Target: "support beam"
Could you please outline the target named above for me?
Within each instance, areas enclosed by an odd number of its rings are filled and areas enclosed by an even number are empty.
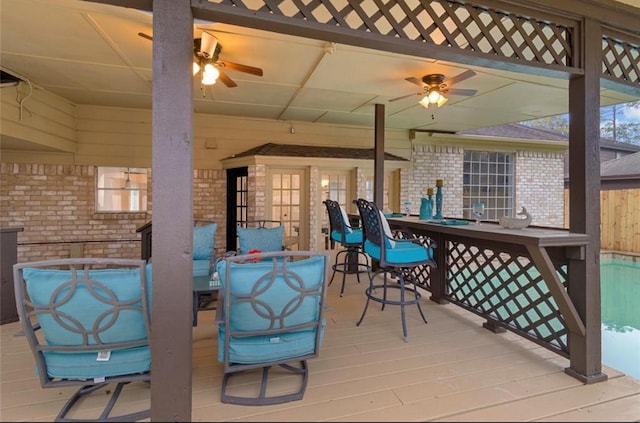
[[[382,211],[384,202],[384,175],[385,143],[384,130],[385,132],[385,108],[384,104],[375,104],[375,128],[374,135],[375,139],[374,156],[374,201]]]
[[[564,371],[586,383],[600,382],[608,377],[602,373],[601,357],[600,262],[600,171],[599,146],[601,50],[594,47],[601,45],[602,31],[600,24],[587,18],[584,22],[584,33],[581,52],[584,64],[585,73],[571,79],[569,85],[569,150],[570,154],[569,175],[569,227],[571,232],[588,234],[590,242],[585,247],[585,260],[569,260],[568,292],[586,329],[585,336],[573,331],[569,334],[568,341],[571,358],[570,367]]]
[[[193,103],[192,56],[193,34],[193,19],[189,1],[155,0],[153,4],[153,69],[152,154],[153,231],[152,244],[153,281],[152,308],[152,343],[151,421],[191,422],[192,396],[192,273],[193,205]]]

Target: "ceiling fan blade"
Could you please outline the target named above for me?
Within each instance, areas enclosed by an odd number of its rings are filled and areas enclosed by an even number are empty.
[[[219,70],[220,74],[218,79],[222,81],[226,86],[231,88],[233,87],[237,87],[237,84],[225,73],[220,69]]]
[[[148,40],[153,41],[152,35],[151,37],[150,35],[140,32],[138,34],[139,36]]]
[[[247,73],[258,76],[263,76],[263,70],[260,68],[235,63],[226,61],[218,61],[217,64],[228,69]]]
[[[451,95],[472,96],[476,94],[478,90],[466,89],[446,89],[445,88],[444,93]]]
[[[399,100],[413,96],[417,96],[425,94],[421,92],[422,93],[414,93],[398,97],[388,100],[389,102],[393,102]]]
[[[443,82],[447,87],[449,87],[457,83],[472,77],[476,75],[476,74],[477,73],[472,70],[468,70]]]
[[[424,87],[425,85],[420,79],[413,77],[407,77],[409,78],[405,78],[405,80],[414,84],[420,87]]]

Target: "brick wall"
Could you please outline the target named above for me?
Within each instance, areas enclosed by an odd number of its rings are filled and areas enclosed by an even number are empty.
[[[436,179],[443,179],[443,216],[448,217],[462,217],[462,195],[464,151],[463,147],[432,145],[414,145],[412,159],[413,165],[411,170],[402,170],[401,175],[401,184],[403,188],[401,194],[401,208],[404,213],[404,202],[409,201],[413,204],[410,206],[412,214],[418,214],[422,197],[426,195],[427,188],[431,187],[435,190]]]
[[[524,206],[532,217],[531,225],[538,225],[564,228],[564,166],[562,153],[520,151],[516,154],[515,179],[515,193],[514,212],[519,212]]]
[[[149,171],[148,213],[95,213],[95,166],[18,164],[10,163],[0,163],[0,223],[2,227],[23,227],[23,231],[18,233],[18,261],[22,262],[76,256],[126,258],[140,258],[140,234],[135,230],[151,220],[151,172]],[[216,241],[216,248],[224,248],[226,243],[226,179],[224,170],[194,170],[194,219],[217,221],[219,225]]]
[[[543,152],[517,151],[515,161],[515,208],[518,213],[523,205],[531,215],[533,225],[564,227],[564,217],[563,154],[555,152]],[[402,170],[401,175],[402,190],[401,195],[401,206],[406,201],[411,201],[411,214],[419,214],[420,200],[425,194],[428,187],[435,188],[435,179],[443,179],[443,213],[445,217],[462,217],[464,147],[429,145],[415,145],[412,157],[413,165],[411,170]]]

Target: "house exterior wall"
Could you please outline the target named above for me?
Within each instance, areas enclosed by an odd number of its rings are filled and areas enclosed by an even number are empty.
[[[515,197],[514,208],[515,212],[520,212],[521,207],[525,207],[527,211],[532,217],[532,225],[550,226],[564,228],[564,166],[562,153],[518,151],[516,155]]]
[[[514,202],[515,210],[519,212],[523,205],[532,216],[532,225],[556,227],[564,227],[563,153],[559,152],[539,151],[520,151],[515,151],[515,189]],[[426,193],[426,189],[430,187],[435,189],[435,179],[443,179],[443,213],[445,217],[462,218],[464,146],[416,145],[413,150],[411,170],[402,171],[402,202],[411,201],[411,214],[419,214],[420,200]],[[492,151],[496,147],[486,146],[486,151]]]
[[[75,165],[55,165],[0,163],[0,227],[22,227],[18,241],[18,262],[84,256],[88,257],[141,258],[141,234],[135,230],[151,220],[152,210],[151,169],[148,174],[148,211],[140,213],[95,213],[95,166]],[[216,249],[224,249],[226,242],[226,179],[224,170],[194,170],[193,190],[194,194],[194,219],[219,222],[216,238]]]
[[[140,234],[135,230],[150,221],[152,212],[151,173],[151,111],[145,110],[73,105],[38,88],[31,99],[30,111],[20,118],[12,102],[3,95],[0,131],[3,141],[0,177],[0,223],[2,227],[24,227],[18,236],[20,262],[75,255],[140,258]],[[296,123],[296,133],[291,135],[288,122],[220,116],[194,115],[194,177],[193,181],[194,219],[219,222],[215,248],[224,250],[226,237],[226,175],[221,160],[267,142],[362,148],[372,148],[374,129]],[[385,152],[412,159],[410,167],[400,169],[401,202],[412,201],[411,213],[418,213],[421,197],[437,178],[444,178],[444,211],[447,216],[461,217],[462,175],[463,152],[465,148],[523,151],[534,150],[564,150],[565,146],[556,142],[552,147],[524,141],[485,141],[452,135],[420,135],[412,140],[407,131],[387,130],[385,136]],[[136,167],[147,168],[149,173],[148,212],[135,214],[95,213],[95,170],[99,166]],[[266,217],[267,164],[249,165],[250,203],[250,218]],[[312,163],[309,174],[309,245],[318,245],[318,183],[320,164]],[[536,203],[562,206],[562,199],[553,200],[557,193],[535,191],[532,183],[517,185],[517,201],[543,196]],[[348,163],[355,176],[356,196],[364,196],[367,170],[356,164]],[[518,158],[523,172],[540,172],[541,164],[526,164],[556,158],[523,156]],[[32,146],[30,151],[15,151],[4,147],[4,141],[9,138]],[[542,218],[541,210],[535,210],[534,219]],[[555,212],[544,218],[555,219]],[[556,178],[547,171],[544,175]]]

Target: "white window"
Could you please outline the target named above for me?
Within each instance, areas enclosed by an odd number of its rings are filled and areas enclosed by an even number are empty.
[[[485,203],[485,212],[484,219],[497,221],[502,215],[513,216],[514,186],[514,153],[475,151],[464,151],[463,192],[463,218],[473,219],[472,207],[473,203],[480,202]]]
[[[384,177],[383,198],[383,211],[387,212],[391,212],[395,211],[400,212],[399,207],[399,199],[395,193],[399,192],[399,171],[385,171]],[[374,201],[374,174],[369,173],[365,175],[365,191],[364,198],[369,201]]]
[[[97,175],[96,206],[97,212],[145,212],[147,209],[147,169],[139,168],[98,167]]]

